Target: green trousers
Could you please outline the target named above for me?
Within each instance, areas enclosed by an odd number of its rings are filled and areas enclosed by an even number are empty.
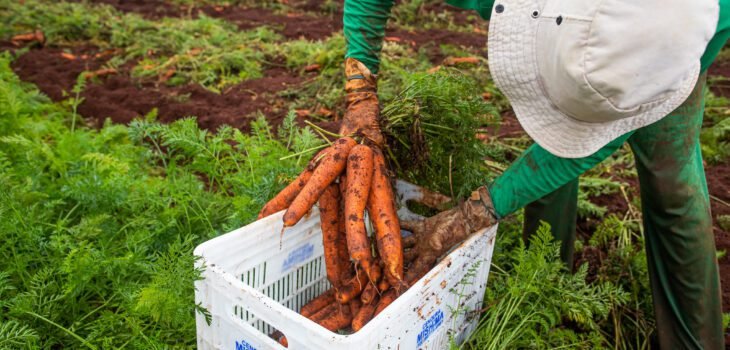
[[[525,236],[535,233],[541,219],[551,224],[555,237],[562,242],[561,258],[572,266],[575,232],[579,174],[599,163],[628,141],[634,154],[639,177],[644,231],[659,345],[664,349],[724,349],[719,275],[712,226],[709,198],[700,149],[699,137],[704,109],[705,74],[703,75],[689,98],[678,108],[662,120],[621,137],[589,157],[578,159],[564,159],[552,155],[537,145],[532,146],[502,175],[489,187],[499,216],[505,216],[525,206]]]

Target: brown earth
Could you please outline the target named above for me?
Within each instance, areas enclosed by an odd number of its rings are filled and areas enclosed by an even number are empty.
[[[708,70],[708,76],[718,76],[723,77],[729,79],[728,81],[723,82],[720,84],[714,84],[709,87],[715,95],[730,98],[730,65],[730,61],[725,61],[723,62],[716,62],[711,65]]]
[[[109,5],[120,11],[130,13],[136,13],[148,19],[158,19],[164,17],[186,17],[197,18],[201,13],[211,17],[223,19],[237,25],[240,29],[245,30],[268,25],[289,39],[302,38],[316,40],[328,37],[341,27],[341,16],[339,22],[335,18],[317,17],[311,16],[300,13],[292,13],[285,15],[279,15],[268,9],[256,8],[247,8],[236,6],[205,6],[193,8],[175,5],[162,0],[94,0],[90,2]]]
[[[89,83],[80,96],[85,99],[78,109],[80,114],[100,124],[107,118],[111,118],[114,122],[127,123],[134,118],[147,113],[154,108],[158,108],[158,119],[166,123],[187,116],[197,116],[200,127],[214,130],[221,125],[226,124],[247,131],[256,111],[261,111],[275,127],[286,114],[288,101],[276,93],[303,83],[307,79],[282,68],[273,68],[266,70],[264,78],[249,80],[231,87],[221,94],[213,93],[196,84],[173,87],[132,79],[127,68],[122,68],[118,74],[108,76]],[[92,47],[77,48],[45,48],[31,50],[14,61],[13,68],[21,79],[36,84],[39,89],[55,101],[67,98],[76,81],[76,77],[85,70],[92,71],[100,68],[108,57],[95,57],[96,51]],[[62,52],[71,52],[77,59],[66,59],[61,57]],[[324,123],[324,127],[331,129],[335,126]]]
[[[341,10],[331,13],[323,13],[317,1],[304,2],[294,7],[310,13],[291,12],[285,15],[277,14],[270,9],[258,8],[247,8],[236,6],[206,6],[195,8],[189,8],[173,5],[161,0],[92,0],[92,2],[107,4],[123,12],[131,12],[139,14],[146,18],[155,19],[162,17],[183,17],[187,16],[196,17],[201,13],[228,21],[245,30],[263,26],[271,27],[289,39],[303,38],[317,40],[326,38],[342,30],[342,15]],[[418,48],[431,42],[436,48],[440,44],[462,45],[467,47],[484,48],[486,44],[486,33],[471,33],[455,32],[442,29],[428,29],[415,32],[389,28],[385,36],[398,37]],[[462,23],[485,23],[485,21],[468,19],[472,12],[458,9],[447,5],[441,6],[431,6],[430,11],[449,11]]]

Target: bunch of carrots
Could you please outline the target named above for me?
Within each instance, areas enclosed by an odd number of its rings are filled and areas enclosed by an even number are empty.
[[[404,244],[411,248],[415,243],[412,239],[402,240],[393,189],[384,155],[378,147],[361,144],[351,137],[344,137],[335,141],[333,145],[319,152],[297,178],[262,208],[259,219],[286,209],[283,219],[285,228],[293,226],[317,203],[319,207],[327,277],[333,287],[301,308],[300,313],[332,331],[350,327],[356,332],[390,304],[414,282],[429,270],[425,267],[410,270],[404,276]],[[375,229],[375,250],[367,234],[364,218],[366,209]],[[286,338],[278,334],[277,340],[286,344]]]

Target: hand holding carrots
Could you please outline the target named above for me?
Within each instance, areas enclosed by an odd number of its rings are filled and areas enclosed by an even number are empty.
[[[403,257],[399,222],[396,213],[395,199],[384,156],[378,147],[359,144],[352,137],[344,137],[335,141],[332,146],[318,153],[296,179],[264,206],[258,217],[263,218],[286,208],[283,218],[284,227],[294,226],[319,200],[328,279],[338,290],[352,279],[359,266],[366,275],[369,282],[376,286],[384,274],[389,285],[398,286],[403,283]],[[365,228],[365,217],[366,209],[374,224],[377,252],[374,256],[372,245]],[[384,281],[377,289],[388,289]],[[355,268],[350,265],[350,258],[355,262]],[[362,290],[364,286],[357,286],[358,292]]]

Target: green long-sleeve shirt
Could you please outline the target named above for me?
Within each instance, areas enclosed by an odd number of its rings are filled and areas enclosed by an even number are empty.
[[[379,64],[379,56],[385,31],[385,27],[393,4],[393,0],[345,0],[344,7],[344,32],[348,45],[346,57],[351,57],[363,62],[372,72],[377,73]],[[706,70],[715,58],[730,36],[730,0],[719,0],[720,8],[720,16],[715,35],[708,45],[704,54],[701,59],[702,71]],[[460,8],[474,10],[483,18],[489,19],[492,7],[496,0],[444,0],[450,4]]]

